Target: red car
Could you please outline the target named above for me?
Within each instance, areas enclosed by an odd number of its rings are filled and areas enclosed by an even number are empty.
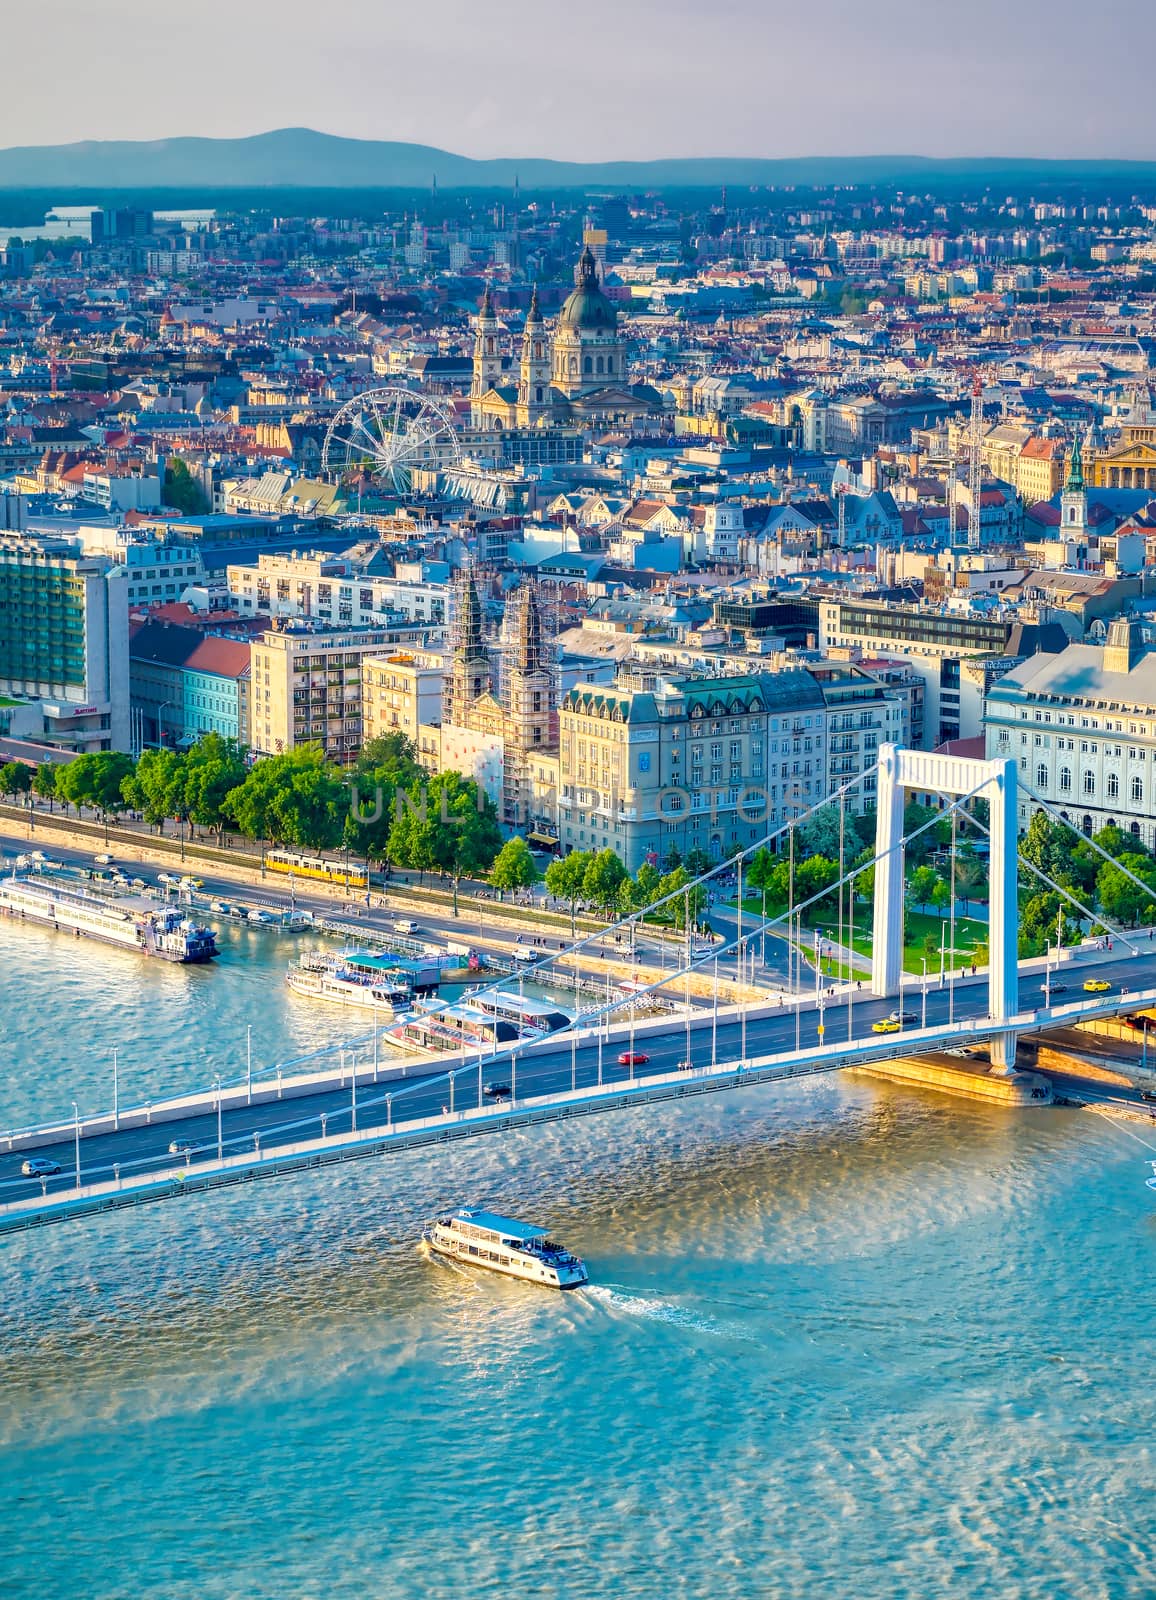
[[[618,1056],[618,1063],[625,1066],[640,1065],[647,1064],[649,1060],[649,1055],[642,1053],[632,1053],[626,1050]]]

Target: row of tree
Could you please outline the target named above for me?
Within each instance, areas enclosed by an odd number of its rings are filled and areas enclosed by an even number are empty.
[[[546,887],[554,897],[569,903],[573,931],[577,907],[582,904],[608,918],[655,909],[654,919],[682,930],[700,925],[706,905],[706,893],[700,884],[692,884],[692,873],[704,870],[695,863],[678,864],[664,874],[651,863],[644,863],[633,879],[612,848],[595,851],[577,852],[550,862],[545,875]]]
[[[311,853],[344,849],[420,872],[439,872],[454,879],[490,870],[503,844],[494,803],[472,781],[453,771],[430,778],[418,762],[411,742],[397,733],[369,742],[352,772],[327,763],[319,747],[309,746],[249,763],[240,744],[210,732],[185,751],[149,748],[135,761],[120,752],[87,753],[62,766],[43,764],[33,771],[17,762],[18,774],[0,768],[0,788],[13,795],[31,790],[51,803],[93,810],[106,819],[130,809],[160,831],[169,821],[215,833],[221,841],[228,832]]]
[[[1020,843],[1021,863],[1028,862],[1057,886],[1057,890],[1020,865],[1020,954],[1038,955],[1057,940],[1057,932],[1064,944],[1077,942],[1083,931],[1079,906],[1098,912],[1111,924],[1129,926],[1156,922],[1156,859],[1138,838],[1114,826],[1104,827],[1089,841],[1068,826],[1037,811]]]

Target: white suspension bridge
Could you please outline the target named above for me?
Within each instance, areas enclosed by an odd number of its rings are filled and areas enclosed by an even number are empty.
[[[986,1042],[994,1075],[1014,1073],[1017,1038],[1156,1005],[1156,946],[1107,923],[1017,851],[1017,766],[1011,759],[987,761],[882,746],[877,764],[877,833],[872,860],[848,862],[847,800],[866,773],[663,900],[541,957],[524,975],[544,983],[575,984],[584,958],[618,938],[633,943],[644,916],[666,907],[679,914],[686,935],[674,970],[583,1007],[566,1030],[502,1047],[482,1046],[415,1068],[382,1063],[375,1033],[351,1048],[339,1071],[289,1081],[262,1077],[212,1086],[163,1105],[127,1107],[0,1135],[0,1234],[393,1152],[928,1053]],[[905,847],[941,816],[904,833],[905,796],[912,791],[942,795],[952,824],[953,873],[958,826],[987,832],[990,847],[989,950],[986,975],[951,974],[940,986],[902,972]],[[1107,987],[1054,1005],[1050,966],[1018,962],[1018,880],[1021,869],[1032,873],[1083,917],[1107,929],[1112,958],[1088,971]],[[760,849],[784,850],[793,863],[796,833],[816,811],[833,803],[840,809],[838,882],[770,917],[744,911],[744,875]],[[829,983],[816,956],[813,976],[804,973],[802,919],[816,904],[837,901],[836,950],[852,943],[855,880],[871,867],[875,872],[870,982],[866,993],[851,970]],[[767,934],[787,937],[793,992],[723,1007],[718,1000],[720,962],[744,981]],[[699,893],[733,872],[737,907],[734,936],[704,951],[691,935]],[[658,992],[681,1001],[682,1016],[639,1017],[641,997]],[[29,1178],[21,1172],[30,1151],[58,1170]],[[695,1005],[695,974],[711,979],[712,1004]],[[986,826],[968,807],[987,801]],[[500,1076],[502,1099],[488,1096]],[[1121,867],[1146,894],[1149,886]]]

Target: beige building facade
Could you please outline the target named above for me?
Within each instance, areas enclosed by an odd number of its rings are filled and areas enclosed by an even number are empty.
[[[394,732],[401,732],[420,749],[421,726],[440,723],[445,665],[441,653],[397,651],[382,655],[367,655],[361,660],[363,743]]]
[[[288,628],[269,631],[253,643],[249,718],[252,748],[257,755],[276,755],[309,743],[320,745],[328,759],[343,765],[354,762],[363,742],[362,663],[367,656],[378,656],[399,642],[394,632],[379,630],[324,631]]]

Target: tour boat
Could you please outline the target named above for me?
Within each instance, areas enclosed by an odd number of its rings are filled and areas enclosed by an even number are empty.
[[[438,1218],[423,1236],[431,1250],[449,1258],[550,1287],[569,1289],[588,1283],[588,1275],[583,1262],[563,1247],[549,1239],[547,1230],[479,1209],[463,1209]]]
[[[542,1034],[564,1030],[572,1025],[573,1019],[571,1015],[556,1005],[509,991],[495,989],[479,988],[468,991],[462,1002],[464,1007],[512,1022],[522,1030],[530,1029]]]
[[[177,907],[160,907],[141,896],[113,898],[46,880],[13,876],[0,881],[0,912],[21,920],[36,922],[79,937],[88,937],[175,963],[194,964],[209,962],[218,954],[214,931],[191,922]]]
[[[296,964],[288,969],[286,982],[293,991],[308,998],[334,1002],[395,1016],[411,999],[410,985],[396,971],[396,963],[388,958],[355,949],[333,953],[309,952],[301,956]]]

